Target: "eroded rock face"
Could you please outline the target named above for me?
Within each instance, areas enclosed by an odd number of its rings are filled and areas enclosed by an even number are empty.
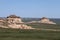
[[[7,17],[7,22],[10,23],[23,23],[20,17],[19,17],[15,15],[11,15]]]
[[[23,23],[21,17],[15,15],[11,15],[9,16],[4,20],[5,19],[0,19],[0,27],[5,28],[9,28],[22,29],[36,29],[34,28],[33,28],[30,26],[25,25],[24,22]]]
[[[7,17],[7,20],[9,28],[14,28],[25,29],[35,29],[30,26],[25,25],[24,22],[22,22],[21,18],[15,15],[11,15]]]

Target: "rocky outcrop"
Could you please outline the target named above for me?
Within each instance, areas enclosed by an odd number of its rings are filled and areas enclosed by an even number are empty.
[[[7,17],[7,21],[9,24],[11,23],[15,24],[13,23],[23,23],[21,19],[21,17],[15,15],[11,15]]]
[[[47,18],[46,17],[42,17],[40,21],[40,23],[52,24],[57,24],[55,22],[51,21]]]
[[[32,21],[27,23],[39,23],[50,24],[56,24],[56,23],[45,17],[43,17],[38,21]]]
[[[21,17],[15,15],[11,15],[6,18],[5,23],[4,20],[0,20],[1,22],[0,23],[2,22],[4,24],[0,25],[0,27],[2,27],[2,28],[15,28],[15,29],[36,29],[31,27],[31,26],[28,26],[24,24],[24,22],[22,22]],[[3,22],[4,22],[4,23]]]

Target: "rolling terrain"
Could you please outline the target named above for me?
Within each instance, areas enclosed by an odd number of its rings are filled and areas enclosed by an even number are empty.
[[[60,31],[55,31],[58,30],[60,30],[60,24],[57,20],[55,21],[59,24],[55,25],[51,25],[45,24],[36,23],[34,24],[25,24],[31,26],[34,28],[37,28],[39,30],[33,29],[35,30],[28,30],[24,29],[26,30],[22,29],[13,29],[7,28],[9,29],[4,28],[0,28],[0,40],[60,40]],[[31,19],[29,20],[26,19],[22,21],[26,22],[31,21],[33,20]],[[46,29],[51,29],[56,30],[54,31],[48,30]],[[34,18],[34,20],[35,20],[35,19]],[[37,18],[37,20],[38,20],[38,19]],[[43,31],[43,29],[44,29],[44,30]]]
[[[2,29],[1,27],[0,32],[0,40],[60,40],[60,32],[58,31],[50,31],[38,30],[26,30],[14,29]]]

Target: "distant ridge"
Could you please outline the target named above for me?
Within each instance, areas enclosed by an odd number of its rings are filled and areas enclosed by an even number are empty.
[[[23,18],[21,19],[25,22],[33,21],[37,21],[41,19],[42,18]],[[48,18],[51,20],[57,23],[58,24],[60,24],[60,18]]]
[[[35,21],[41,20],[40,19],[42,18],[22,18],[22,21],[27,22],[36,20]],[[60,24],[60,18],[48,18],[51,20],[57,23],[58,24]],[[0,19],[6,19],[6,17],[0,17]]]

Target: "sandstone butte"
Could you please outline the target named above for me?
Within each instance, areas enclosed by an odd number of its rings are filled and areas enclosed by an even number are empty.
[[[5,28],[9,28],[22,29],[36,29],[34,28],[33,28],[30,26],[25,25],[24,22],[23,23],[21,17],[14,15],[9,15],[11,16],[7,16],[5,19],[1,18],[0,19],[0,27]],[[4,25],[6,26],[3,26]]]
[[[56,23],[45,17],[43,17],[38,21],[32,21],[27,23],[38,23],[49,24],[54,24],[55,26]]]

